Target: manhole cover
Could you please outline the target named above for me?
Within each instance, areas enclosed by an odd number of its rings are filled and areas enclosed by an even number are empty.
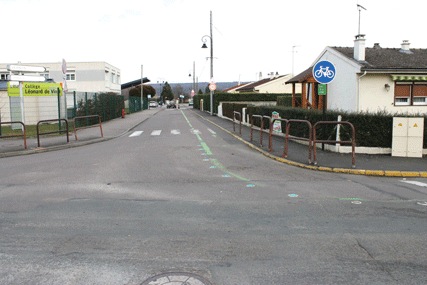
[[[178,272],[179,273],[167,273],[154,276],[143,282],[141,285],[211,285],[211,283],[202,277],[194,274]]]

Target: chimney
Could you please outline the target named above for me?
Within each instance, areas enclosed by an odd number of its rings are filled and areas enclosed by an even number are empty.
[[[278,78],[279,77],[279,73],[277,72],[276,71],[275,78]]]
[[[400,52],[410,54],[412,53],[409,48],[409,46],[410,44],[408,40],[403,40],[402,45],[401,43],[401,48]]]
[[[365,35],[360,34],[355,36],[356,39],[354,41],[354,59],[356,59],[358,61],[365,61],[365,41],[364,37]]]
[[[259,72],[259,80],[263,79],[262,78],[262,72]]]
[[[274,72],[272,72],[268,74],[270,78],[270,79],[274,79]]]
[[[374,44],[373,48],[377,50],[382,48],[381,47],[379,43],[374,43]]]

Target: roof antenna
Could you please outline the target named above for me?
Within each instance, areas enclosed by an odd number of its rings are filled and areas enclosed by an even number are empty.
[[[364,10],[368,10],[362,6],[358,4],[357,3],[357,7],[359,12],[359,16],[358,31],[358,35],[360,35],[360,24],[361,12],[362,8]]]

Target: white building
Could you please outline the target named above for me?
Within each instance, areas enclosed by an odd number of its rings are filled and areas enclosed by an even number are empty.
[[[427,114],[427,49],[410,49],[409,41],[403,41],[400,48],[383,48],[377,43],[371,48],[366,48],[364,35],[357,35],[353,47],[326,47],[316,59],[313,65],[320,61],[325,60],[332,62],[336,70],[335,79],[327,85],[327,92],[326,101],[327,109],[355,112],[367,112],[386,111],[390,113],[411,114]],[[302,108],[318,108],[317,101],[324,101],[317,94],[317,84],[314,80],[312,73],[312,66],[286,83],[299,84],[303,84]]]
[[[120,95],[121,91],[121,72],[119,68],[105,62],[67,62],[67,68],[66,77],[68,92],[72,92],[74,91],[81,92],[114,93]],[[47,78],[53,79],[57,83],[63,83],[62,74],[62,62],[57,62],[55,63],[22,63],[22,65],[37,66],[42,66],[46,68],[46,72],[42,74]],[[7,79],[7,74],[10,74],[7,70],[7,64],[17,64],[15,63],[0,63],[0,79]]]

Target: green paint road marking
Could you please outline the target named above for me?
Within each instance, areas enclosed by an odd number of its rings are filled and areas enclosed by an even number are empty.
[[[250,180],[233,173],[229,171],[219,162],[215,159],[210,159],[210,160],[217,168],[226,173],[230,175],[231,176],[233,176],[240,180],[245,181],[250,181]]]
[[[183,111],[182,109],[181,112],[184,117],[191,128],[193,128],[191,124],[186,116]]]
[[[203,148],[205,151],[206,155],[212,155],[212,153],[206,143],[202,142],[201,143],[201,144]]]

